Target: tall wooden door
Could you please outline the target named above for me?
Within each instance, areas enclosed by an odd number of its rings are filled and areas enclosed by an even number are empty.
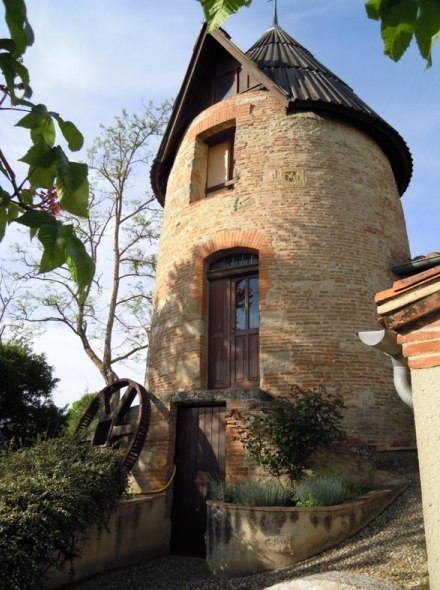
[[[176,473],[173,490],[171,552],[180,555],[204,556],[206,552],[204,536],[206,529],[206,514],[207,474],[220,481],[224,481],[225,465],[225,405],[203,406],[178,407],[175,457]]]
[[[209,323],[208,380],[208,388],[215,389],[233,387],[250,387],[259,385],[259,302],[258,275],[252,274],[217,279],[210,281]]]

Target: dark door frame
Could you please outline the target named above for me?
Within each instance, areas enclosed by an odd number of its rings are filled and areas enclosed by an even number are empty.
[[[233,387],[259,387],[259,326],[251,330],[247,324],[245,329],[238,334],[235,325],[236,321],[235,314],[236,303],[235,298],[235,282],[245,279],[258,278],[258,264],[206,271],[209,284],[208,340],[208,389],[219,389]],[[243,377],[239,379],[235,378],[236,362],[236,355],[239,337],[242,338],[243,345],[244,363],[248,367]],[[252,361],[256,369],[252,378],[250,369]],[[250,350],[252,336],[255,336],[252,343],[257,352]],[[245,316],[248,317],[248,302],[246,302]],[[214,364],[221,362],[220,372]],[[215,310],[213,300],[217,306]],[[256,358],[251,359],[253,353]]]
[[[222,402],[205,404],[198,403],[177,406],[175,454],[176,474],[174,481],[171,520],[172,525],[171,542],[171,553],[204,557],[206,550],[204,536],[206,529],[206,502],[208,479],[206,474],[223,482],[225,474],[226,444],[225,440],[226,430],[225,418],[226,414],[226,404]]]

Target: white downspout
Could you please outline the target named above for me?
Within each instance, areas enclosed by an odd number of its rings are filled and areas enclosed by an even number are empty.
[[[391,330],[382,329],[373,331],[358,332],[357,335],[363,343],[379,350],[391,358],[393,369],[394,386],[399,396],[406,405],[413,409],[412,390],[410,372],[406,361],[402,355],[402,347],[397,342],[397,334]]]

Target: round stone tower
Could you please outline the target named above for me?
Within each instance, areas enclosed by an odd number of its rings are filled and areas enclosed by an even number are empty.
[[[393,389],[391,366],[381,354],[365,350],[355,332],[377,328],[373,294],[390,285],[392,265],[410,258],[400,198],[411,176],[411,159],[407,146],[397,132],[368,107],[349,88],[276,24],[244,55],[223,32],[202,30],[152,172],[153,187],[164,211],[157,270],[148,365],[148,388],[159,403],[150,441],[151,456],[159,461],[153,471],[159,480],[166,475],[166,465],[178,460],[185,426],[175,426],[181,413],[208,439],[215,429],[219,451],[215,466],[230,478],[243,476],[248,468],[228,420],[229,410],[288,393],[293,386],[309,387],[322,384],[330,391],[342,393],[346,406],[344,426],[349,441],[383,450],[408,448],[413,445],[412,417]],[[211,410],[220,415],[216,424],[205,417]]]

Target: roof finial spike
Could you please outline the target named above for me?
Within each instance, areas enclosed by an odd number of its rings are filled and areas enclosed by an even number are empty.
[[[273,17],[272,24],[272,28],[279,28],[278,22],[277,9],[277,0],[273,0],[274,3]],[[273,1],[272,0],[268,0],[271,1]]]

